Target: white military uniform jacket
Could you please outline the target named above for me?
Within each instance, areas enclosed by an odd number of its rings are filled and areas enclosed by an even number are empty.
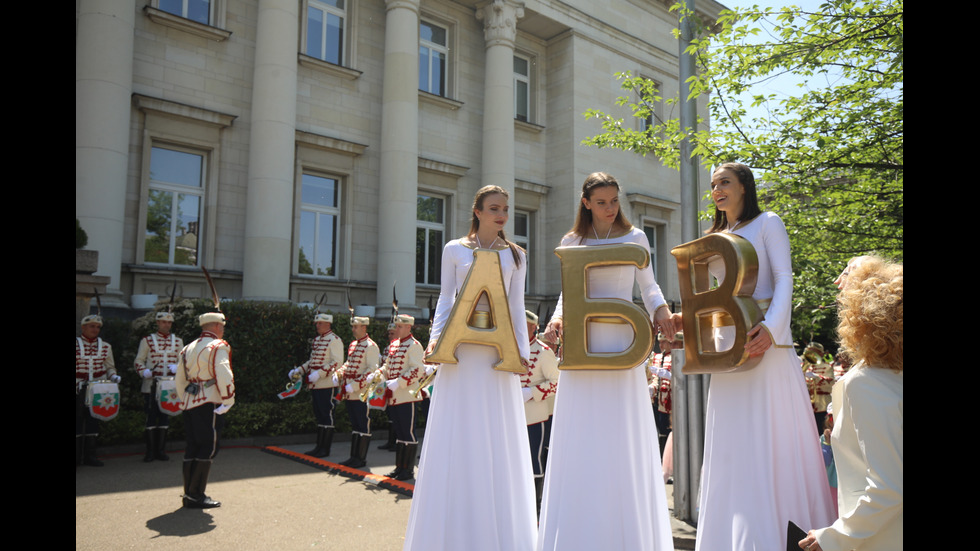
[[[342,397],[347,400],[358,400],[361,393],[366,389],[368,380],[371,374],[377,370],[380,356],[380,350],[377,344],[366,334],[363,338],[351,342],[348,347],[348,357],[341,369],[343,374],[343,382],[352,386],[352,392]]]
[[[231,354],[230,344],[205,330],[200,337],[184,347],[179,356],[176,377],[177,391],[187,410],[208,403],[232,406],[235,401],[235,387],[230,358]],[[188,395],[185,390],[189,382],[197,383],[202,390],[195,396]]]
[[[91,341],[83,337],[77,337],[75,353],[76,373],[76,385],[83,381],[87,382],[100,379],[108,378],[116,374],[111,346],[100,338]]]
[[[309,389],[324,389],[338,386],[332,381],[332,375],[343,365],[343,344],[341,338],[332,331],[329,331],[323,335],[319,335],[314,339],[310,359],[300,366],[305,379],[312,371],[320,371],[320,378],[314,383],[308,384]]]
[[[153,377],[163,377],[172,375],[168,366],[177,364],[179,351],[185,346],[181,339],[172,333],[166,335],[156,332],[141,339],[134,365],[138,376],[142,377],[142,372],[148,368],[152,370],[152,376],[148,379],[142,379],[141,393],[151,393]]]
[[[423,361],[424,351],[422,345],[411,335],[405,339],[392,341],[388,348],[388,354],[386,364],[380,369],[386,380],[399,379],[399,387],[389,394],[388,405],[395,405],[420,401],[423,397],[421,392],[417,392],[414,397],[408,392],[414,389],[424,376],[425,368]]]
[[[532,392],[532,398],[524,402],[526,419],[528,425],[546,421],[552,414],[554,410],[554,400],[557,389],[559,374],[557,358],[548,345],[537,339],[532,339],[530,343],[529,350],[528,371],[521,376],[521,383],[523,388],[530,388]]]

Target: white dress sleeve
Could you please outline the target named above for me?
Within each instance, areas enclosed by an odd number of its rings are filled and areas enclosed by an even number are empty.
[[[783,221],[775,213],[767,212],[762,234],[766,253],[769,259],[773,282],[773,296],[769,307],[762,322],[774,340],[774,344],[781,345],[792,345],[792,337],[790,329],[790,321],[792,305],[793,279],[790,245],[787,232]]]
[[[525,305],[524,296],[527,265],[527,260],[524,253],[519,253],[521,263],[513,271],[508,291],[508,302],[519,351],[520,357],[524,359],[530,359],[529,340],[525,312]],[[512,254],[508,248],[499,254]]]
[[[563,315],[563,293],[561,293],[557,302],[555,311],[552,316],[552,320],[557,319],[561,319]],[[570,233],[563,237],[560,243],[560,247],[570,246],[573,245],[575,241],[581,241],[578,237]]]
[[[652,263],[648,263],[647,267],[642,269],[636,268],[635,278],[639,285],[641,296],[652,321],[657,309],[661,306],[667,304],[662,291],[655,279],[652,268]],[[644,233],[638,230],[634,230],[632,238],[633,242],[643,247],[649,255],[649,243]]]
[[[435,315],[433,319],[430,335],[430,342],[437,340],[440,336],[454,304],[457,289],[456,272],[456,256],[453,252],[460,246],[454,239],[445,245],[443,252],[441,270],[441,287]]]

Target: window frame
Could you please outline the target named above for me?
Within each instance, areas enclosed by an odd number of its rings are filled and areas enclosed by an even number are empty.
[[[513,74],[514,108],[514,117],[517,121],[529,123],[533,121],[533,87],[532,89],[533,80],[532,76],[533,58],[515,51],[513,55],[515,59],[515,65],[517,59],[523,60],[527,65],[527,74],[523,74],[518,73],[515,66]],[[518,102],[519,98],[518,85],[522,81],[526,86],[525,90],[526,114],[526,118],[521,119],[518,110]]]
[[[137,245],[137,263],[150,266],[164,266],[172,268],[186,267],[199,267],[208,251],[207,240],[209,230],[213,230],[208,224],[207,207],[212,186],[211,181],[214,169],[213,151],[197,145],[156,138],[150,138],[144,152],[144,160],[143,183],[140,198],[140,212]],[[146,261],[147,226],[150,196],[152,191],[163,191],[168,193],[192,195],[199,198],[197,217],[198,232],[197,239],[197,250],[194,264],[186,264],[176,263],[177,236],[173,227],[180,222],[172,214],[168,251],[168,262]],[[201,156],[201,184],[196,188],[178,183],[152,179],[150,172],[154,148]],[[172,203],[172,209],[176,209],[176,194]]]
[[[353,14],[353,0],[344,0],[344,8],[340,9],[329,5],[320,0],[302,0],[301,9],[302,8],[300,34],[300,52],[304,55],[323,63],[348,68],[352,66],[354,42],[351,35],[353,27],[351,21]],[[309,11],[311,7],[318,9],[325,13],[336,15],[340,14],[342,18],[340,47],[341,51],[337,62],[332,61],[310,54],[308,46],[309,28],[310,24]],[[326,23],[324,21],[323,40],[321,47],[325,46],[327,40]]]
[[[450,24],[438,21],[428,17],[419,17],[419,49],[426,47],[431,51],[427,57],[428,61],[428,88],[421,87],[422,70],[422,61],[423,57],[420,50],[419,55],[419,63],[418,74],[420,91],[439,97],[451,99],[453,95],[451,83],[452,79],[450,75],[452,74],[453,60],[451,54],[456,49],[452,47],[454,27]],[[432,92],[432,50],[443,53],[445,60],[445,66],[442,72],[442,79],[443,93]],[[445,30],[446,44],[442,45],[422,39],[422,25],[427,25]]]
[[[292,273],[297,276],[324,279],[339,279],[342,274],[345,226],[344,193],[347,187],[347,180],[345,176],[309,167],[304,165],[298,172],[295,201],[296,207],[296,220],[295,237],[293,241],[293,250]],[[316,216],[315,228],[319,228],[321,215],[334,216],[332,259],[333,274],[321,274],[315,273],[317,247],[315,243],[311,263],[314,268],[314,273],[304,273],[299,270],[300,253],[303,242],[303,223],[302,219],[304,213],[311,213]],[[304,179],[307,175],[318,178],[333,180],[336,186],[336,205],[331,207],[302,202]],[[320,233],[314,229],[315,241],[319,239]]]
[[[430,192],[421,188],[417,190],[416,232],[416,285],[429,286],[439,286],[441,282],[441,255],[447,241],[447,233],[449,225],[449,213],[450,197],[439,193]],[[418,215],[418,200],[423,197],[438,199],[442,202],[442,223],[419,220]],[[433,249],[430,244],[431,231],[441,231],[442,235],[440,243]],[[428,273],[430,263],[428,256],[430,250],[434,250],[440,257],[437,262],[433,263],[434,269],[433,273]],[[418,230],[424,230],[425,240],[421,247],[418,240]],[[418,280],[420,262],[423,269],[422,282]],[[418,254],[420,249],[424,255],[420,260]]]

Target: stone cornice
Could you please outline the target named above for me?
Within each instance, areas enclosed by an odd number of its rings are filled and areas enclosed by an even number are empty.
[[[134,93],[132,97],[135,105],[142,113],[155,113],[170,117],[177,117],[189,119],[196,122],[208,124],[220,128],[229,127],[238,116],[230,115],[210,110]]]
[[[299,143],[324,150],[351,156],[358,156],[362,155],[368,146],[344,140],[303,131],[297,129],[296,134],[296,141]]]
[[[221,41],[227,40],[231,36],[232,32],[184,18],[156,8],[146,4],[143,9],[149,19],[159,24],[184,31],[210,40]]]

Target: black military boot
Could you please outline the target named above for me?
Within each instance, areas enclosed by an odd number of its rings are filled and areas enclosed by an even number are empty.
[[[366,464],[366,458],[371,437],[370,435],[355,433],[356,439],[352,439],[352,457],[346,462],[343,464],[349,467],[358,469],[364,467]]]
[[[404,457],[406,449],[406,444],[401,442],[397,442],[395,450],[396,455],[395,460],[395,469],[387,474],[387,477],[399,480],[403,470],[404,461]]]
[[[190,483],[193,476],[194,469],[197,462],[193,460],[185,460],[182,466],[183,482],[184,492],[182,496],[183,506],[189,508],[194,508],[193,505],[194,500],[190,498]]]
[[[332,442],[334,434],[334,427],[328,426],[323,429],[324,434],[323,439],[322,455],[316,457],[326,457],[330,455],[331,451]]]
[[[354,432],[351,437],[351,446],[350,457],[346,460],[340,463],[340,465],[351,467],[353,466],[352,463],[356,462],[356,454],[358,447],[360,441],[362,436],[360,433]]]
[[[543,493],[544,476],[534,476],[535,493],[536,509],[538,518],[540,518],[540,512]]]
[[[390,427],[388,433],[388,438],[386,443],[379,446],[378,445],[378,449],[386,450],[391,451],[397,451],[396,440],[396,436],[393,427]]]
[[[189,494],[185,496],[184,506],[190,508],[206,509],[220,507],[221,503],[213,500],[205,493],[212,461],[194,461],[195,465],[192,472],[189,487]]]
[[[144,435],[146,451],[142,461],[147,463],[153,461],[155,457],[155,435],[152,429],[145,429]]]
[[[318,425],[316,432],[316,442],[314,448],[308,451],[304,452],[305,455],[316,457],[322,457],[326,454],[322,454],[323,443],[324,433],[324,427]]]
[[[414,478],[415,459],[417,454],[418,444],[416,443],[406,443],[404,447],[403,457],[401,465],[401,473],[397,476],[395,478],[400,481],[406,481]]]
[[[97,435],[85,435],[84,440],[83,460],[83,464],[88,466],[101,467],[105,465],[97,458],[96,449],[96,443]]]
[[[168,430],[168,427],[158,427],[155,432],[155,440],[154,459],[162,461],[168,461],[169,457],[165,451],[166,438]]]

